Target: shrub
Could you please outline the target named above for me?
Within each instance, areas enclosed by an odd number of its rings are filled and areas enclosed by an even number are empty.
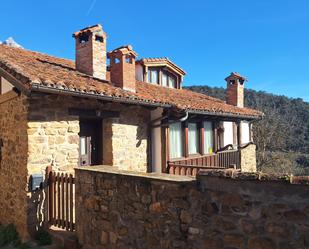
[[[38,242],[36,243],[40,246],[49,245],[53,242],[52,241],[49,233],[42,229],[41,229],[36,233],[35,240]]]

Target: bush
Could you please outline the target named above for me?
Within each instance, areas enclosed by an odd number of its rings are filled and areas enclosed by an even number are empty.
[[[30,247],[25,243],[22,243],[16,230],[16,227],[13,225],[11,224],[6,226],[0,225],[0,248],[11,245],[19,249],[26,249]]]
[[[49,233],[44,230],[40,229],[42,230],[40,230],[36,233],[35,240],[36,240],[38,245],[41,246],[49,245],[52,244],[52,240]]]

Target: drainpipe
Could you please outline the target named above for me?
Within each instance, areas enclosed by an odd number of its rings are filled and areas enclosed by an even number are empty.
[[[162,126],[167,124],[165,124],[151,125],[154,123],[160,120],[160,121],[164,119],[169,117],[170,115],[170,111],[168,114],[158,119],[154,120],[153,120],[150,122],[151,128],[161,127]],[[178,122],[183,122],[187,120],[189,116],[189,113],[186,111],[184,116],[177,120],[169,121],[168,120],[168,125],[171,124]]]

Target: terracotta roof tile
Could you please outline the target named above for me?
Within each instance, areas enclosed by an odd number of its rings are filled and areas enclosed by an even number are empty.
[[[136,93],[130,92],[117,87],[112,86],[110,82],[97,79],[79,72],[75,70],[75,63],[71,60],[59,58],[40,53],[22,49],[9,47],[4,45],[0,45],[0,67],[4,70],[20,80],[27,89],[31,90],[31,86],[38,85],[58,89],[65,89],[69,91],[90,93],[105,96],[116,97],[120,100],[134,99],[140,103],[165,104],[182,110],[186,110],[194,112],[202,112],[218,114],[230,114],[249,117],[257,117],[262,115],[261,112],[247,108],[240,108],[227,104],[220,100],[208,96],[183,89],[172,89],[158,86],[143,82],[136,81]]]

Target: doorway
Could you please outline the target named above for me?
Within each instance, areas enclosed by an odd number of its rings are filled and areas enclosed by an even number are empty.
[[[85,166],[98,165],[102,164],[103,158],[102,142],[103,138],[102,133],[102,120],[88,119],[86,120],[80,120],[80,131],[79,135],[80,139],[79,156],[80,166]]]

